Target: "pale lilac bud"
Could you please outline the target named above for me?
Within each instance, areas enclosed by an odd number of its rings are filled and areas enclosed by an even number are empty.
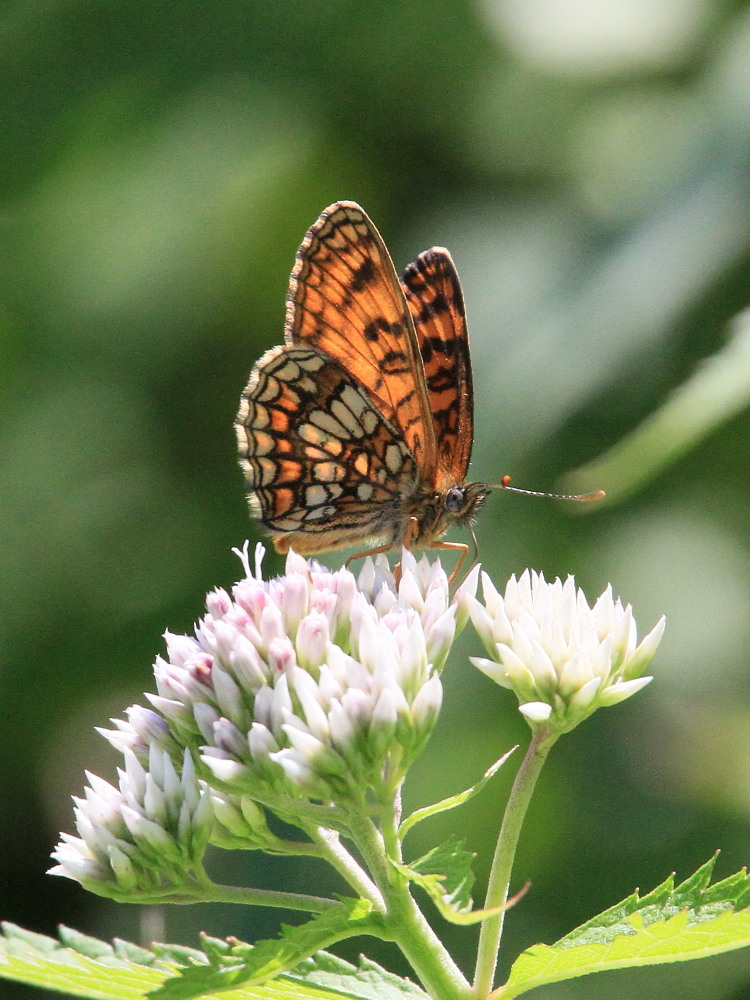
[[[114,719],[110,720],[115,726],[114,731],[97,727],[97,731],[114,747],[121,752],[130,750],[140,757],[147,756],[151,745],[155,745],[173,754],[181,752],[179,743],[175,740],[165,719],[155,711],[136,705],[126,710],[127,721]]]
[[[134,899],[169,889],[178,894],[191,885],[201,862],[213,825],[209,790],[197,781],[189,752],[185,750],[181,772],[177,771],[168,754],[152,746],[149,755],[149,770],[145,769],[130,750],[124,751],[125,768],[118,771],[119,784],[117,788],[94,775],[88,774],[90,784],[83,799],[76,799],[76,822],[79,838],[64,834],[53,856],[60,863],[50,872],[75,879],[94,892],[120,899]]]
[[[301,667],[309,671],[316,671],[324,663],[328,644],[330,640],[328,617],[320,611],[313,611],[300,622],[296,637],[296,646],[297,660]]]
[[[442,613],[432,625],[426,630],[427,652],[427,658],[437,671],[441,671],[446,661],[457,632],[457,607],[454,603]]]

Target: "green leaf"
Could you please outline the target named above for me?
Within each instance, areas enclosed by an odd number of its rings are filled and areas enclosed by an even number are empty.
[[[422,989],[409,980],[398,977],[363,956],[359,957],[359,964],[355,966],[325,951],[321,951],[303,962],[287,976],[292,979],[302,982],[319,985],[359,1000],[427,1000],[427,996]]]
[[[124,941],[104,942],[63,927],[60,933],[61,941],[28,931],[11,924],[3,924],[0,945],[0,977],[34,986],[83,1000],[146,1000],[165,979],[178,971],[175,965],[206,960],[206,952],[181,946],[155,944],[152,951]],[[361,1000],[426,1000],[425,994],[409,980],[402,980],[364,959],[357,968],[324,953],[303,962],[293,973],[260,985],[244,985],[225,993],[203,993],[208,1000],[288,1000],[340,1000],[344,997]],[[211,954],[229,953],[233,946],[230,942],[205,939]]]
[[[180,975],[167,981],[149,996],[154,1000],[187,1000],[213,992],[231,990],[241,985],[261,983],[297,966],[322,948],[343,939],[363,934],[372,934],[385,939],[391,939],[381,916],[373,912],[371,904],[364,900],[342,900],[339,906],[330,909],[297,927],[283,926],[280,938],[262,941],[252,946],[241,942],[230,943],[227,948],[217,948],[215,941],[208,943],[200,962],[193,962],[181,971]]]
[[[479,792],[495,774],[517,747],[513,747],[487,770],[481,779],[472,786],[465,790],[438,802],[414,811],[400,826],[399,835],[403,841],[406,835],[418,822],[440,813],[454,808],[469,800]]]
[[[563,981],[594,972],[690,960],[718,954],[750,945],[750,888],[750,876],[743,870],[710,887],[709,882],[715,862],[715,857],[675,889],[672,875],[644,897],[637,892],[570,933],[553,945],[536,945],[521,954],[513,965],[508,982],[493,993],[495,1000],[509,1000],[537,986]]]
[[[0,977],[88,1000],[141,1000],[164,980],[170,971],[155,954],[130,946],[139,957],[128,959],[124,941],[111,945],[65,928],[60,929],[63,942],[4,923],[0,940]]]
[[[474,875],[471,866],[475,855],[463,848],[463,841],[452,838],[409,865],[394,865],[403,875],[427,892],[443,917],[451,923],[462,925],[474,924],[501,911],[503,907],[493,909],[472,911],[471,891],[474,881]]]

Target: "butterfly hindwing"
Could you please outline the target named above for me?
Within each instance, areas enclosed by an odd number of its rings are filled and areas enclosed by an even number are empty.
[[[241,465],[246,479],[251,510],[273,537],[277,550],[314,554],[341,547],[381,542],[382,548],[438,546],[450,525],[468,521],[490,489],[483,483],[466,483],[473,433],[473,403],[470,359],[462,294],[456,270],[447,251],[436,247],[421,254],[399,280],[383,240],[365,212],[353,202],[337,202],[326,209],[309,229],[297,253],[287,297],[285,344],[266,353],[255,366],[242,396],[236,426]]]
[[[463,297],[458,276],[449,251],[436,247],[422,253],[405,271],[401,280],[418,339],[435,431],[438,465],[438,487],[464,482],[468,469],[473,438],[473,398],[472,375]]]
[[[362,389],[338,363],[309,348],[282,346],[267,352],[256,365],[241,400],[237,429],[241,463],[247,482],[252,510],[276,539],[277,548],[285,552],[291,544],[300,553],[324,551],[370,538],[391,537],[401,517],[400,494],[419,480],[415,460],[392,424],[379,412]]]

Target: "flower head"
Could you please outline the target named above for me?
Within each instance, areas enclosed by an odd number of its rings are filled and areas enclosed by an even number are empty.
[[[252,795],[353,803],[400,782],[407,767],[422,748],[435,722],[442,697],[438,669],[442,666],[455,630],[455,608],[449,605],[446,575],[420,568],[411,556],[405,557],[398,585],[384,560],[367,560],[358,580],[346,569],[330,572],[290,552],[284,576],[270,582],[249,573],[231,591],[209,594],[208,613],[197,627],[195,640],[168,638],[169,659],[156,667],[159,696],[151,701],[191,741],[199,741],[203,762],[219,786],[231,795]]]
[[[240,554],[246,574],[229,593],[218,589],[207,596],[207,611],[192,636],[166,634],[167,655],[155,661],[156,694],[148,696],[152,707],[133,706],[103,734],[124,757],[118,788],[91,774],[84,798],[75,800],[78,837],[63,833],[52,872],[74,878],[93,891],[122,899],[188,895],[206,877],[201,860],[208,842],[224,847],[299,853],[297,844],[279,839],[267,825],[267,810],[304,828],[306,816],[317,826],[329,819],[340,830],[349,809],[372,811],[379,801],[388,802],[430,734],[440,709],[442,690],[439,675],[456,631],[458,605],[450,601],[447,578],[437,562],[417,561],[405,551],[398,581],[383,557],[366,560],[358,580],[346,568],[332,572],[289,552],[284,577],[263,580],[261,545],[252,572],[246,549]]]
[[[214,823],[210,795],[205,783],[197,780],[190,753],[185,749],[181,768],[176,768],[167,753],[152,745],[147,770],[138,760],[131,749],[124,750],[125,768],[118,770],[118,788],[92,774],[87,775],[90,782],[83,798],[75,798],[75,815],[79,838],[65,833],[53,856],[59,863],[49,873],[73,878],[97,894],[126,899],[135,894],[163,898],[173,888],[178,895],[186,885],[200,877],[202,858]]]
[[[189,747],[214,791],[242,800],[259,796],[266,804],[276,801],[355,802],[393,790],[425,743],[438,714],[442,692],[439,675],[456,631],[457,606],[450,602],[447,577],[438,564],[404,553],[400,578],[397,582],[384,557],[366,560],[358,579],[347,569],[329,571],[290,552],[283,577],[264,581],[258,552],[253,573],[245,550],[242,554],[245,575],[231,591],[213,590],[194,637],[166,634],[167,656],[156,658],[155,673],[158,694],[149,696],[153,709],[134,709],[106,735],[115,746],[142,755],[152,742],[174,757],[176,745]]]
[[[608,587],[591,608],[572,577],[548,583],[541,574],[525,571],[518,580],[512,576],[503,595],[498,593],[487,576],[483,574],[484,605],[472,597],[467,598],[473,623],[487,650],[488,658],[473,658],[473,663],[499,684],[512,689],[518,697],[520,709],[532,725],[545,724],[558,733],[568,731],[601,706],[616,704],[638,691],[653,678],[642,676],[654,654],[664,629],[663,617],[639,645],[631,605],[623,606]]]

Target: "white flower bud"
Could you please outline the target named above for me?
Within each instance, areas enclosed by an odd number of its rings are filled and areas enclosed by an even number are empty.
[[[484,605],[467,594],[465,600],[475,627],[489,656],[471,660],[498,684],[515,690],[521,711],[532,725],[545,725],[560,733],[571,729],[599,707],[616,704],[638,691],[652,679],[641,676],[654,654],[664,628],[663,618],[638,646],[636,628],[630,606],[623,607],[609,587],[591,608],[572,578],[548,584],[542,575],[526,572],[517,580],[512,576],[501,596],[487,576],[483,574]]]
[[[180,774],[167,754],[152,745],[149,755],[150,769],[146,770],[131,751],[125,751],[125,767],[118,770],[119,784],[117,788],[94,775],[88,775],[90,784],[83,799],[76,799],[76,824],[80,837],[64,835],[53,856],[59,863],[51,872],[75,879],[94,892],[116,898],[137,900],[139,895],[169,888],[178,892],[191,884],[196,866],[200,863],[214,823],[207,786],[197,781],[189,752],[185,751]]]

